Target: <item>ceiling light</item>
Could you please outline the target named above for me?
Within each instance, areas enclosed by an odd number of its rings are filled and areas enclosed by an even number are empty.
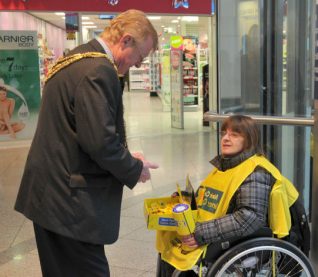
[[[86,21],[81,23],[83,24],[81,25],[91,25],[96,24],[94,22]]]
[[[83,28],[97,28],[97,26],[95,25],[91,25],[87,26],[83,26]]]
[[[82,16],[82,20],[89,20],[91,18],[87,16]]]
[[[64,12],[55,12],[55,15],[62,16],[66,15],[65,14]]]
[[[183,21],[190,22],[198,22],[199,20],[200,19],[196,16],[183,16],[181,20]]]
[[[177,20],[172,20],[171,23],[179,23],[179,21]]]
[[[169,33],[173,33],[173,28],[172,27],[168,27],[167,29],[166,27],[166,31]]]
[[[161,18],[161,16],[148,16],[146,17],[150,20],[160,20]]]

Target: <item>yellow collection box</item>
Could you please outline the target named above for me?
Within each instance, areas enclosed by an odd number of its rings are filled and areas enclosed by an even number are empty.
[[[161,198],[150,198],[144,200],[144,212],[147,224],[147,228],[153,230],[177,231],[181,235],[185,235],[193,232],[195,227],[195,223],[197,215],[197,210],[191,210],[189,203],[180,203],[179,197],[163,197]]]

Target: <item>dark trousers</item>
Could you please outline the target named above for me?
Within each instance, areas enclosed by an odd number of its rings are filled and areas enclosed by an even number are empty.
[[[45,229],[34,223],[34,228],[36,240],[40,261],[42,273],[44,277],[108,277],[110,276],[108,263],[105,254],[103,245],[97,245],[83,242],[68,238]]]

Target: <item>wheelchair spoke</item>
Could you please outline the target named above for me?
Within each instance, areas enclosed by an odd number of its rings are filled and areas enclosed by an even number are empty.
[[[250,255],[244,256],[237,260],[233,265],[226,269],[225,274],[220,276],[224,276],[250,277],[254,276],[265,277],[273,276],[274,277],[280,277],[287,276],[291,277],[310,276],[305,274],[303,276],[302,274],[304,270],[301,265],[294,259],[284,254],[278,253],[271,251],[265,251],[261,250],[263,251],[254,252],[253,256]],[[276,273],[274,275],[273,269]],[[273,261],[275,262],[273,265]]]
[[[250,247],[239,248],[235,249],[235,252],[228,251],[227,255],[222,255],[222,261],[220,261],[208,272],[208,276],[213,277],[273,277],[282,277],[286,276],[291,277],[314,277],[312,268],[306,256],[293,246],[284,242],[278,240],[274,240],[275,244],[269,239],[262,245],[246,244]]]

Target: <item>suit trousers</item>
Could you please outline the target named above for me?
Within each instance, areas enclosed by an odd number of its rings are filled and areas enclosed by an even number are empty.
[[[34,223],[34,229],[41,267],[43,277],[109,277],[110,275],[108,263],[105,254],[103,245],[97,245],[76,240],[66,237],[60,235],[45,229]]]

